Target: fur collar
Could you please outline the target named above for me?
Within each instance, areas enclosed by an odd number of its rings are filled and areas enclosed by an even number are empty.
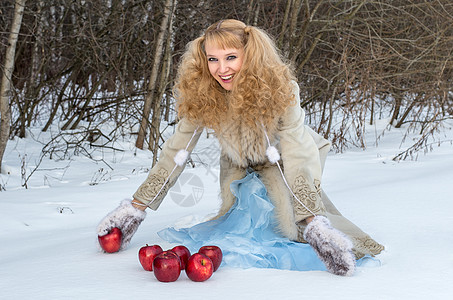
[[[245,122],[240,119],[229,119],[223,123],[221,129],[215,132],[222,149],[222,152],[236,165],[240,167],[245,167],[259,165],[266,163],[268,160],[266,156],[266,150],[268,146],[262,124],[257,122],[256,126],[248,126]],[[276,135],[278,120],[276,120],[270,124],[265,125],[266,130],[270,138],[271,144],[275,144],[277,139]]]

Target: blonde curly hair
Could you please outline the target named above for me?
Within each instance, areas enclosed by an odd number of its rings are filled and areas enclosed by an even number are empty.
[[[256,126],[258,121],[264,124],[274,123],[277,117],[281,116],[289,105],[295,105],[294,84],[295,77],[289,64],[284,62],[271,38],[262,30],[253,26],[247,26],[241,21],[230,19],[217,22],[210,26],[203,35],[188,44],[187,50],[182,57],[177,76],[174,92],[177,102],[178,117],[184,117],[197,124],[218,130],[226,118],[234,119],[239,118],[249,126]],[[244,50],[242,67],[236,75],[231,91],[224,90],[210,73],[205,48],[206,42],[225,49],[231,48]]]

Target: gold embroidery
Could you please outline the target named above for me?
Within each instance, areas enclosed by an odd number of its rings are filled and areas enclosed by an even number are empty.
[[[384,246],[378,243],[369,236],[365,235],[366,236],[359,237],[353,236],[355,237],[351,237],[351,239],[354,245],[353,251],[357,259],[359,259],[366,255],[369,255],[374,256],[378,254],[384,250]]]
[[[321,200],[320,196],[321,190],[319,181],[314,186],[315,189],[313,189],[313,185],[310,185],[305,178],[301,175],[296,177],[294,184],[293,191],[300,201],[310,209],[313,213],[323,215],[326,210]],[[293,203],[294,209],[296,216],[301,216],[305,218],[312,215],[312,214],[295,199],[293,199]]]
[[[165,186],[166,187],[162,188],[168,176],[168,172],[165,168],[160,168],[154,173],[150,173],[147,179],[139,188],[137,192],[138,195],[143,198],[152,201],[157,194],[162,189],[158,199],[162,198],[162,196],[166,194],[170,183],[170,179]]]
[[[315,179],[314,182],[314,186],[316,190],[316,191],[321,198],[321,184],[320,180]]]

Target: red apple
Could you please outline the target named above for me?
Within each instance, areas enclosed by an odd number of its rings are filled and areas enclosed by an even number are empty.
[[[150,246],[147,244],[148,245],[141,247],[138,254],[139,260],[143,268],[147,271],[153,271],[153,261],[155,257],[159,254],[163,252],[163,249],[158,245],[154,245]]]
[[[199,282],[205,281],[211,277],[213,273],[213,264],[210,258],[203,254],[195,253],[189,259],[187,263],[186,270],[187,275],[192,281]]]
[[[178,255],[171,251],[163,251],[162,253],[158,254],[155,258],[153,262],[153,266],[154,274],[157,279],[162,282],[171,282],[175,281],[179,278],[181,270],[181,263]]]
[[[176,246],[170,250],[178,255],[181,261],[181,270],[184,270],[187,264],[187,262],[191,254],[187,247],[186,247],[182,245],[178,245],[180,246]]]
[[[214,272],[218,269],[222,261],[223,255],[221,249],[217,246],[204,246],[200,248],[198,252],[199,253],[203,254],[210,258],[213,264],[214,268]]]
[[[114,228],[110,230],[108,234],[102,236],[98,236],[98,240],[100,245],[105,252],[109,253],[113,253],[119,251],[121,246],[122,238],[122,233],[120,229],[116,227],[114,227]]]

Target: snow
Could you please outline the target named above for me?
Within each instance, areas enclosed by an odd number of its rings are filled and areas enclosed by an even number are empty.
[[[357,270],[353,277],[342,277],[319,271],[302,272],[270,269],[238,269],[222,267],[207,282],[197,283],[190,281],[184,273],[174,283],[159,283],[152,274],[142,269],[137,258],[139,248],[145,244],[158,244],[167,249],[174,246],[160,239],[156,232],[169,226],[186,227],[206,219],[218,209],[218,170],[215,154],[218,149],[216,141],[203,135],[192,156],[197,167],[187,167],[185,173],[202,180],[196,195],[191,186],[178,184],[173,194],[194,194],[189,203],[173,200],[170,193],[158,211],[150,211],[126,251],[106,255],[98,249],[95,229],[99,221],[125,198],[129,198],[146,177],[152,158],[150,152],[133,150],[133,142],[122,141],[117,146],[127,151],[92,150],[97,162],[81,155],[58,161],[45,158],[28,181],[28,190],[21,186],[21,174],[25,169],[27,177],[39,162],[39,155],[46,135],[32,130],[27,138],[9,141],[4,160],[5,170],[0,177],[0,229],[0,299],[121,299],[126,298],[181,299],[350,299],[449,299],[453,294],[453,200],[453,148],[447,142],[415,160],[394,162],[391,158],[411,143],[411,139],[400,145],[404,130],[392,129],[377,140],[376,132],[381,132],[386,120],[367,132],[368,150],[350,149],[341,154],[330,153],[324,170],[323,187],[341,212],[386,247],[386,251]],[[446,128],[444,134],[451,139],[453,135],[451,128]]]

